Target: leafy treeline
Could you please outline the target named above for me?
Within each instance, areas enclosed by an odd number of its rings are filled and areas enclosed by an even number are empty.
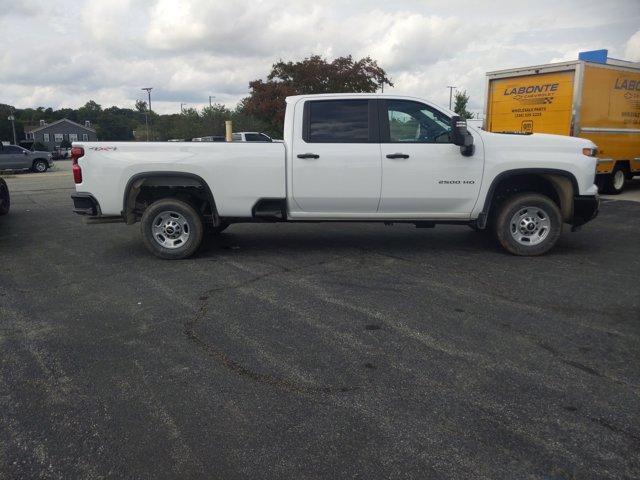
[[[150,137],[155,140],[186,139],[210,135],[224,135],[224,120],[233,120],[235,131],[263,131],[278,138],[282,138],[285,104],[285,96],[313,93],[341,93],[374,92],[385,85],[394,86],[383,69],[369,57],[354,61],[351,56],[340,57],[330,62],[319,56],[312,56],[298,62],[288,62],[280,61],[274,64],[266,81],[256,79],[249,84],[249,96],[242,100],[234,110],[218,104],[198,110],[191,108],[184,109],[181,113],[160,115],[150,112]],[[145,101],[137,101],[134,108],[122,108],[115,106],[105,108],[91,100],[78,109],[65,108],[57,110],[42,107],[22,109],[17,109],[5,104],[0,104],[0,140],[13,140],[11,125],[6,119],[12,113],[15,117],[15,124],[18,140],[24,139],[24,126],[37,125],[41,119],[49,123],[64,118],[83,124],[88,119],[96,130],[99,140],[145,140],[147,105]]]
[[[24,127],[28,125],[38,125],[40,120],[44,120],[48,123],[64,118],[83,124],[87,119],[96,130],[99,140],[127,141],[138,140],[146,140],[146,113],[137,109],[113,107],[105,108],[93,101],[89,101],[85,106],[75,109],[66,108],[57,110],[41,107],[34,109],[15,109],[14,113],[18,140],[24,140]],[[235,130],[263,130],[263,123],[237,109],[232,111],[223,105],[214,105],[200,110],[186,109],[180,114],[169,114],[159,115],[152,111],[151,117],[150,139],[160,141],[171,139],[187,139],[208,135],[224,135],[224,120],[233,120]],[[11,124],[7,121],[0,121],[0,139],[7,141],[12,140]],[[5,119],[13,110],[9,105],[0,104],[0,119]]]

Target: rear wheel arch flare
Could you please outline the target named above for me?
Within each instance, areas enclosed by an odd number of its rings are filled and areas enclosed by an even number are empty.
[[[188,187],[204,188],[208,201],[210,205],[214,221],[214,225],[218,225],[220,221],[214,197],[212,191],[206,181],[200,176],[194,174],[183,172],[162,172],[145,172],[134,175],[129,179],[126,185],[123,196],[123,206],[122,215],[127,223],[135,223],[133,211],[135,206],[135,202],[143,186]]]

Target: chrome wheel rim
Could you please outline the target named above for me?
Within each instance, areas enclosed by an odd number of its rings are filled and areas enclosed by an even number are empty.
[[[522,207],[511,217],[510,226],[511,235],[518,244],[528,246],[532,246],[542,243],[547,237],[551,229],[551,223],[549,217],[545,211],[537,207]]]
[[[614,173],[613,184],[613,185],[616,190],[620,190],[623,188],[625,180],[625,176],[623,171],[622,170],[618,170]]]
[[[36,165],[36,170],[39,172],[44,172],[46,168],[45,164],[42,162],[37,162]]]
[[[182,214],[172,211],[166,211],[158,214],[154,219],[152,223],[152,235],[155,241],[164,248],[175,249],[184,246],[189,239],[191,230],[190,225]]]

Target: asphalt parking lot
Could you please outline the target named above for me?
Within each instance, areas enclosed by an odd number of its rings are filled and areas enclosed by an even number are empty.
[[[137,227],[120,224],[87,225],[71,211],[72,180],[66,162],[58,162],[57,171],[7,177],[13,203],[10,216],[0,218],[0,478],[270,478],[619,479],[640,476],[640,202],[604,201],[600,216],[578,233],[565,232],[555,250],[541,258],[518,258],[503,253],[489,240],[465,227],[417,229],[407,225],[349,224],[271,224],[231,226],[219,239],[210,241],[196,258],[177,262],[161,261],[145,252]],[[640,196],[640,181],[635,180],[625,198]]]

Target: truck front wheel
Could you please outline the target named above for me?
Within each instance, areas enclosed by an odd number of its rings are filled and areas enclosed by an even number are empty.
[[[203,236],[203,220],[192,206],[178,199],[170,198],[156,201],[144,211],[141,221],[141,231],[144,244],[151,253],[163,259],[182,259],[187,258],[194,254],[201,245]]]
[[[531,256],[544,254],[554,246],[560,236],[562,229],[562,218],[558,207],[548,196],[532,193],[522,193],[509,198],[501,205],[494,223],[494,232],[498,241],[503,248],[514,255]]]

